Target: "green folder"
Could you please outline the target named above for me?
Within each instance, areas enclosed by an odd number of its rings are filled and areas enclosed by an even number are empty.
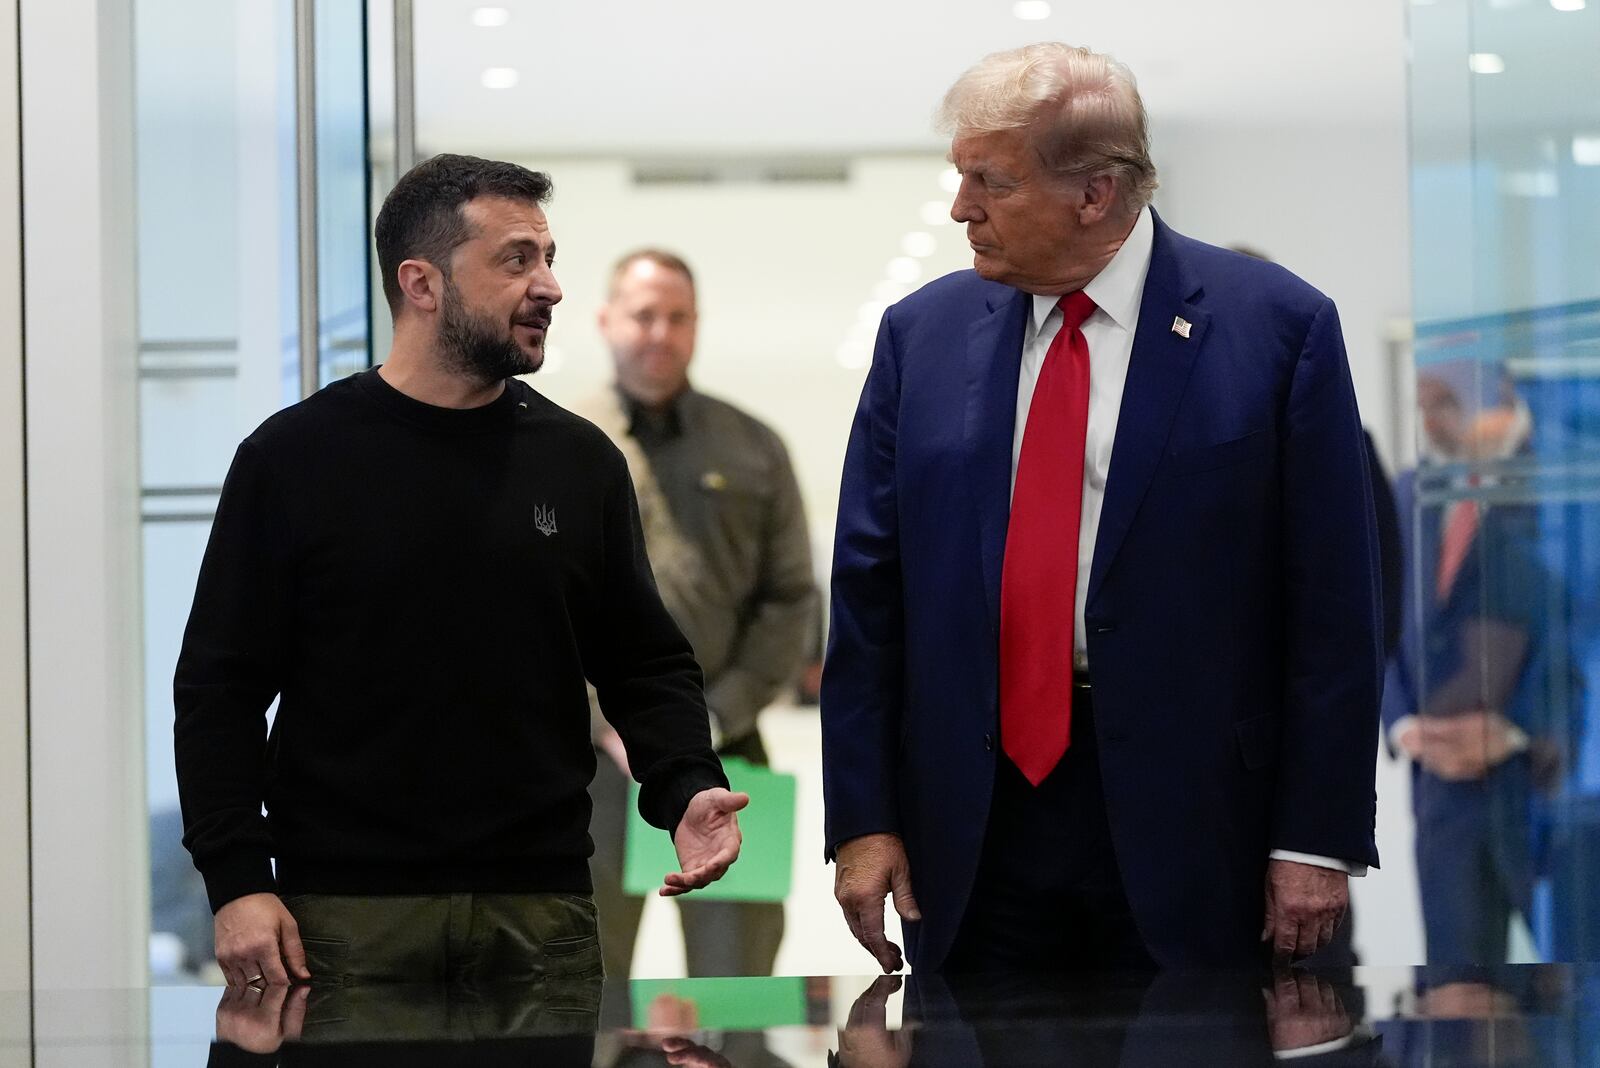
[[[650,1007],[656,999],[666,996],[694,1003],[696,1029],[752,1031],[780,1027],[805,1025],[808,1021],[805,979],[796,977],[732,977],[688,979],[635,979],[630,984],[632,1022],[634,1027],[642,1030],[651,1027]]]
[[[721,879],[707,887],[692,892],[694,898],[754,902],[781,902],[787,897],[792,884],[796,802],[796,778],[734,757],[722,760],[733,791],[750,794],[750,804],[737,814],[743,839],[739,859]],[[638,812],[638,783],[631,790],[626,842],[624,889],[634,895],[654,894],[662,885],[665,874],[679,870],[679,863],[669,834],[646,823]]]

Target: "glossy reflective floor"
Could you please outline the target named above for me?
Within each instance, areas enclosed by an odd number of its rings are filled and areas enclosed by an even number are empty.
[[[1479,971],[1373,968],[1267,977],[1215,974],[1054,978],[1026,977],[964,981],[935,977],[642,980],[630,984],[556,983],[501,989],[383,987],[229,991],[197,987],[163,987],[137,991],[0,995],[0,1065],[134,1065],[162,1068],[214,1065],[616,1065],[766,1066],[1045,1065],[1097,1066],[1266,1065],[1289,1059],[1304,1065],[1509,1066],[1600,1066],[1600,966],[1511,966]],[[33,1042],[20,1037],[32,1011]]]

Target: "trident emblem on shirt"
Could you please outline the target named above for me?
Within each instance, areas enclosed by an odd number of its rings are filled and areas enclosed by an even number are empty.
[[[557,533],[556,517],[553,509],[542,505],[536,505],[534,509],[534,521],[536,529],[547,537]]]

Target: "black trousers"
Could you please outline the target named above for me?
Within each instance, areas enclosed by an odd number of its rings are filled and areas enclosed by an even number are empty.
[[[1003,754],[999,757],[993,800],[976,883],[945,970],[952,972],[1147,971],[1156,967],[1136,927],[1122,883],[1111,841],[1095,738],[1091,690],[1075,686],[1071,741],[1065,757],[1037,788]]]

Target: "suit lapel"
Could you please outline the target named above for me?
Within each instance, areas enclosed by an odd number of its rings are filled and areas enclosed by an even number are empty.
[[[1172,232],[1157,217],[1151,255],[1114,442],[1087,593],[1088,603],[1092,604],[1126,536],[1167,445],[1172,423],[1206,334],[1211,316],[1190,301],[1198,300],[1200,287],[1178,257]],[[1177,317],[1191,324],[1187,339],[1173,330]]]
[[[969,484],[975,497],[986,598],[992,632],[998,636],[1001,578],[1010,504],[1011,466],[1023,337],[1031,302],[1028,294],[1015,290],[990,299],[990,313],[970,326],[967,341],[967,388],[964,432]]]

